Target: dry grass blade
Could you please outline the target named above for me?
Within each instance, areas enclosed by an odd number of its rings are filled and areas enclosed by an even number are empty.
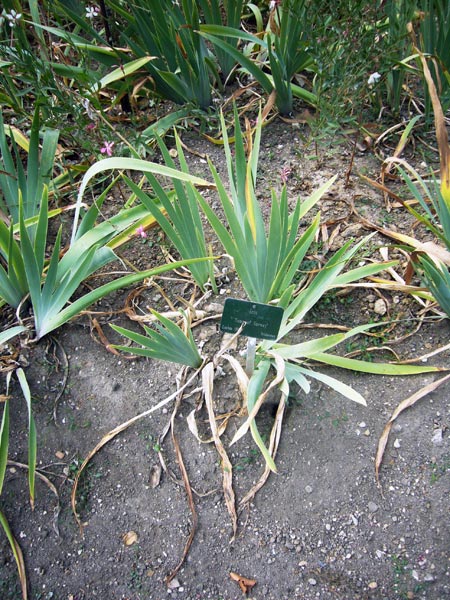
[[[441,347],[431,352],[421,356],[409,359],[401,360],[403,361],[399,361],[398,360],[399,364],[403,364],[424,362],[428,360],[430,358],[448,350],[450,350],[450,344]]]
[[[273,459],[275,459],[281,435],[283,418],[286,405],[285,402],[286,396],[282,394],[277,410],[274,423],[271,431],[269,443],[269,451]],[[257,492],[262,488],[270,474],[272,472],[269,466],[266,464],[263,473],[258,481],[247,493],[242,499],[239,504],[239,511],[243,510],[253,499]]]
[[[110,352],[118,357],[120,355],[119,351],[115,349],[109,341],[104,333],[102,328],[96,318],[92,318],[92,325],[95,330],[96,331],[100,341],[109,353]],[[130,358],[129,356],[124,358]],[[133,358],[135,357],[130,357]]]
[[[422,252],[427,255],[438,265],[441,260],[445,265],[450,266],[450,252],[443,247],[433,242],[422,242],[408,235],[383,228],[364,218],[355,211],[355,214],[364,226],[373,229],[390,238],[412,247],[416,252]]]
[[[203,391],[208,412],[210,426],[215,445],[221,459],[221,464],[223,475],[223,489],[226,506],[232,522],[233,534],[233,540],[237,531],[237,517],[235,505],[235,496],[232,484],[232,465],[221,441],[218,432],[213,405],[214,367],[213,363],[209,363],[203,368],[202,375]]]
[[[57,421],[57,412],[58,404],[66,388],[69,372],[69,365],[67,355],[60,341],[50,335],[50,340],[55,348],[53,352],[53,356],[54,360],[57,364],[57,371],[61,368],[63,373],[63,377],[60,383],[59,389],[53,403],[53,418],[56,425]],[[61,359],[56,356],[56,348],[59,350]]]
[[[245,422],[238,430],[230,443],[230,447],[232,445],[245,435],[256,416],[262,404],[270,392],[282,382],[285,376],[285,361],[274,352],[272,355],[275,361],[277,374],[265,391],[259,396]]]
[[[235,358],[227,354],[225,354],[222,358],[227,359],[235,372],[240,390],[245,403],[248,381],[248,377],[241,365]],[[228,413],[219,415],[216,417],[216,421],[220,419],[220,424],[218,426],[218,434],[220,438],[225,431],[229,420],[234,416],[242,416],[243,410],[243,404],[238,400],[236,407]],[[189,429],[199,443],[210,443],[214,441],[212,436],[205,439],[201,439],[199,432],[196,419],[196,413],[200,411],[201,405],[193,409],[186,418]]]
[[[180,469],[182,477],[188,500],[189,507],[192,515],[192,526],[187,540],[186,541],[182,556],[179,562],[170,574],[166,577],[165,582],[167,586],[174,578],[182,566],[187,556],[195,535],[198,523],[198,518],[189,479],[180,448],[175,434],[174,427],[175,416],[176,416],[181,399],[181,391],[171,417],[171,434],[178,465]],[[185,372],[186,368],[181,370]]]
[[[383,192],[385,199],[387,204],[391,207],[404,206],[413,204],[417,204],[418,201],[404,200],[398,195],[383,184],[366,176],[361,174],[360,177],[363,181],[365,181],[370,185],[375,188]],[[394,205],[390,204],[386,199],[389,196],[394,198],[398,204]]]
[[[73,485],[71,495],[71,505],[73,514],[82,532],[83,527],[76,509],[76,497],[79,480],[82,473],[91,460],[99,450],[120,433],[138,421],[163,407],[178,396],[185,388],[189,386],[203,368],[203,363],[186,382],[181,388],[160,402],[155,406],[132,418],[118,426],[103,436],[99,443],[91,450],[84,460],[77,473]]]
[[[232,355],[225,354],[223,358],[227,360],[234,371],[236,375],[240,391],[242,395],[244,402],[244,406],[246,403],[246,398],[249,380],[247,375],[242,366]]]
[[[395,420],[405,409],[414,405],[419,400],[430,393],[434,391],[441,385],[450,379],[450,374],[422,388],[409,397],[404,400],[397,406],[386,425],[379,440],[377,450],[375,461],[375,474],[378,485],[380,485],[379,474],[380,468],[389,436],[390,431]]]

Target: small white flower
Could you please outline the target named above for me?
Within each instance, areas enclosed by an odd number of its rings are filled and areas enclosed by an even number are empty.
[[[9,13],[4,12],[4,18],[5,16],[9,23],[9,27],[14,27],[20,19],[21,19],[22,15],[21,13],[17,13],[16,11],[12,9]]]
[[[89,19],[93,19],[99,15],[99,9],[95,6],[90,6],[86,7],[86,17]]]
[[[374,72],[369,76],[368,83],[369,86],[373,86],[375,84],[381,79],[381,75],[377,72]]]

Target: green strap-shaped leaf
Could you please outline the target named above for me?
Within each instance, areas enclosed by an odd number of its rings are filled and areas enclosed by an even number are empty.
[[[354,371],[382,375],[399,376],[412,375],[446,370],[438,367],[426,366],[405,365],[392,363],[379,363],[357,360],[319,352],[309,356],[310,359],[330,365]]]
[[[78,221],[85,189],[91,179],[100,173],[116,169],[121,170],[129,170],[147,172],[185,181],[189,182],[195,185],[211,187],[210,183],[203,179],[165,166],[135,158],[119,158],[113,157],[101,160],[90,167],[83,177],[78,194],[75,210],[71,243],[73,243],[77,237]]]
[[[32,507],[34,507],[35,493],[35,478],[37,449],[37,439],[35,422],[32,412],[32,403],[31,394],[25,374],[22,368],[18,368],[16,372],[27,406],[28,412],[28,477],[30,496],[30,500]]]

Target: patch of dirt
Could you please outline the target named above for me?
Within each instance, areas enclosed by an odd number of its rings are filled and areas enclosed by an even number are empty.
[[[71,485],[83,459],[107,432],[175,392],[177,365],[113,355],[101,342],[85,315],[28,350],[26,374],[31,388],[38,435],[38,468],[56,486],[58,498],[44,481],[38,478],[35,510],[29,509],[26,469],[10,464],[1,499],[2,508],[24,553],[31,600],[158,600],[171,597],[187,600],[235,600],[243,596],[230,571],[257,582],[247,593],[254,600],[332,599],[349,600],[443,599],[450,596],[448,553],[449,384],[442,386],[402,414],[393,428],[381,471],[381,491],[374,478],[374,460],[378,439],[391,413],[401,400],[438,378],[439,374],[398,378],[324,369],[365,395],[367,408],[351,402],[323,385],[313,382],[309,396],[298,390],[287,407],[276,462],[278,468],[239,517],[235,540],[223,496],[220,459],[212,443],[200,443],[188,430],[187,417],[197,405],[199,395],[185,396],[172,422],[194,494],[198,525],[190,551],[168,588],[165,580],[179,564],[193,521],[170,433],[161,444],[160,437],[171,418],[173,402],[127,429],[100,450],[79,480],[77,509],[84,526],[81,534],[70,508]],[[388,212],[379,193],[358,180],[358,170],[377,176],[378,162],[369,154],[357,155],[349,187],[344,186],[352,147],[344,145],[321,148],[319,159],[303,141],[302,131],[277,121],[263,129],[259,186],[267,211],[270,207],[270,186],[279,187],[279,170],[286,165],[290,167],[289,196],[306,196],[335,172],[339,180],[321,203],[323,245],[333,232],[331,251],[368,233],[352,209],[370,221],[409,232],[412,223],[400,207]],[[410,321],[387,333],[380,346],[389,346],[403,358],[426,355],[449,342],[448,320],[425,321],[417,333],[396,344],[390,342],[416,328],[419,310],[414,301],[399,294],[383,293],[389,316]],[[343,296],[331,295],[308,318],[316,324],[350,325],[379,319],[372,290],[360,289]],[[229,449],[228,444],[243,418],[233,417],[223,439],[233,465],[237,503],[257,481],[265,465],[249,434]],[[27,412],[17,384],[12,389],[10,460],[27,463]],[[5,537],[1,537],[0,594],[2,599],[21,599],[14,561]],[[225,366],[217,382],[216,408],[224,412],[233,410],[240,399],[232,370]],[[158,232],[154,231],[154,246],[136,240],[122,254],[141,269],[160,259]],[[194,329],[195,340],[205,342],[203,353],[211,355],[221,343],[217,319],[211,318]],[[214,303],[209,315],[214,316],[225,297],[243,295],[230,271],[223,281],[219,296],[206,298],[198,308]],[[182,139],[189,148],[208,153],[225,177],[222,151],[187,133]],[[96,316],[110,344],[120,340],[107,325],[111,322],[138,329],[124,313]],[[143,314],[151,307],[167,311],[164,295],[158,288],[146,288],[140,300]],[[261,433],[269,434],[277,407],[276,397],[270,399],[257,417]],[[158,281],[172,298],[179,294],[189,300],[193,287],[173,279]],[[360,350],[364,359],[392,358],[391,352],[361,344],[343,351]],[[105,311],[122,309],[130,289],[108,298],[100,307]],[[391,242],[376,234],[361,259],[380,256],[378,248]],[[206,160],[188,153],[192,173],[208,176]],[[448,352],[428,359],[430,364],[448,365]],[[318,334],[314,329],[300,329],[296,334],[302,339]],[[165,464],[159,484],[155,475],[161,467],[160,452]],[[209,434],[201,412],[200,435]]]

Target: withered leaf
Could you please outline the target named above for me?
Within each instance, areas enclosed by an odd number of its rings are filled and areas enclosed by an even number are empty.
[[[233,581],[236,581],[244,594],[248,594],[251,589],[257,584],[256,580],[250,579],[242,576],[234,572],[230,572],[230,576]]]
[[[386,424],[378,443],[377,451],[375,459],[375,474],[377,482],[380,486],[379,475],[380,468],[391,429],[395,420],[405,409],[414,405],[419,400],[430,393],[434,391],[442,384],[450,379],[450,375],[446,375],[446,376],[423,387],[412,395],[402,401],[396,408]]]
[[[152,489],[156,488],[160,484],[161,474],[161,466],[159,465],[153,465],[150,470],[149,481],[150,486]]]
[[[129,531],[122,536],[123,543],[127,546],[130,546],[137,542],[138,538],[137,533],[133,531]]]

